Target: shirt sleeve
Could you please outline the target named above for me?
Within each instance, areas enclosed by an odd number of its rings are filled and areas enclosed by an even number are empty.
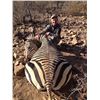
[[[40,33],[40,35],[44,35],[47,31],[48,33],[49,28],[50,30],[50,25],[47,25],[45,29]]]

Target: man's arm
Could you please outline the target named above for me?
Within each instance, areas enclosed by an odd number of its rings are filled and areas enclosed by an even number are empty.
[[[40,33],[40,35],[44,35],[47,31],[48,33],[49,28],[50,30],[50,25],[47,25],[45,29]]]
[[[61,32],[61,28],[59,26],[55,31],[54,33],[50,33],[49,35],[53,38],[61,38],[60,34]]]

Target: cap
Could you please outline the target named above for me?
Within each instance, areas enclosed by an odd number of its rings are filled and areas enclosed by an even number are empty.
[[[51,17],[51,19],[56,18],[57,18],[59,17],[55,14],[54,13]]]

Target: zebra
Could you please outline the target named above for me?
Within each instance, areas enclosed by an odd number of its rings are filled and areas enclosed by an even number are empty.
[[[25,42],[24,49],[26,50],[24,52],[25,58],[28,62],[29,61],[33,55],[38,49],[41,45],[41,44],[38,40],[34,39],[27,39]]]
[[[52,100],[52,96],[51,93],[52,91],[56,91],[59,90],[67,84],[71,78],[72,74],[72,65],[70,65],[70,63],[66,61],[66,60],[61,53],[52,42],[53,41],[49,40],[46,36],[43,36],[41,41],[42,41],[41,47],[38,49],[32,57],[30,61],[26,64],[25,69],[25,74],[28,81],[35,86],[38,90],[43,91],[41,90],[45,90],[47,91],[48,99],[48,100]]]

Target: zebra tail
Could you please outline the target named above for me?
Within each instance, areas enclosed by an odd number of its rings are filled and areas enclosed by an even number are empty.
[[[48,98],[48,100],[52,100],[51,89],[49,84],[47,85],[46,86]]]

